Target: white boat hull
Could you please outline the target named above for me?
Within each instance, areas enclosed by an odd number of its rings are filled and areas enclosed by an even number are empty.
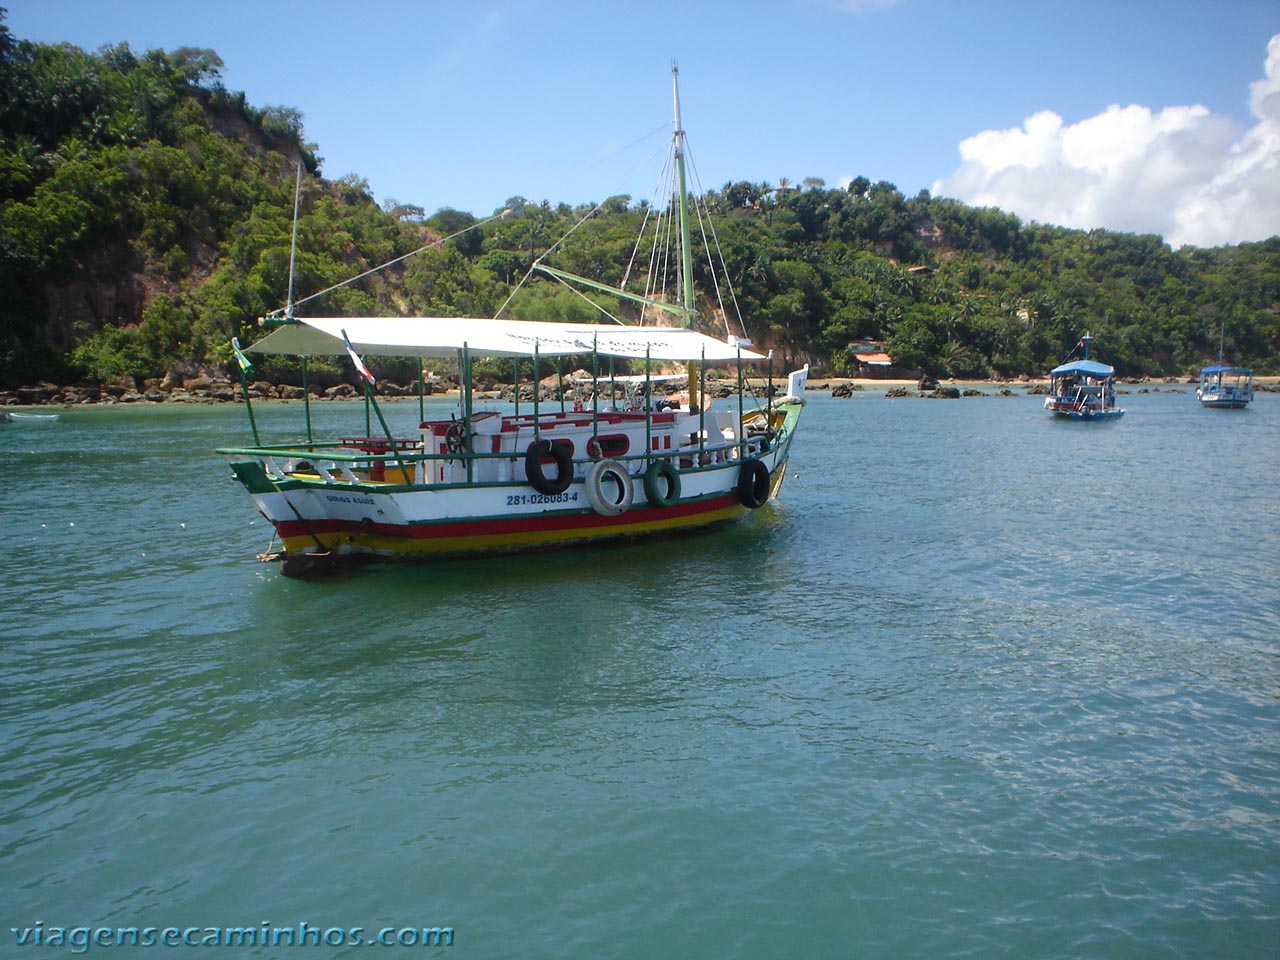
[[[545,492],[532,486],[515,455],[472,462],[469,481],[464,460],[413,459],[357,457],[355,463],[285,452],[223,451],[260,513],[273,524],[281,540],[283,559],[323,556],[350,559],[429,559],[474,554],[492,554],[630,538],[660,536],[712,528],[743,519],[780,490],[800,403],[784,405],[773,413],[777,427],[770,439],[758,434],[744,443],[682,448],[665,446],[665,435],[642,423],[631,428],[656,443],[662,456],[574,462],[572,478],[562,490]],[[600,478],[600,463],[613,465],[613,483]],[[664,472],[677,476],[667,487],[648,474]],[[492,472],[492,480],[476,480],[483,469]],[[513,440],[508,452],[521,451],[520,440]],[[424,428],[429,443],[435,432]]]

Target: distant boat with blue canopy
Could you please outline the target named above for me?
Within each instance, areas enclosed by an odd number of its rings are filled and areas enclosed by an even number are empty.
[[[1054,415],[1082,421],[1093,421],[1117,419],[1123,415],[1123,410],[1115,406],[1115,372],[1113,367],[1090,358],[1090,347],[1094,339],[1086,332],[1077,345],[1077,349],[1083,348],[1084,354],[1082,359],[1064,363],[1050,371],[1050,387],[1043,406]]]
[[[1203,407],[1224,409],[1243,409],[1252,399],[1252,369],[1223,364],[1224,348],[1224,325],[1220,330],[1220,347],[1218,365],[1202,367],[1196,395]]]
[[[1233,366],[1217,365],[1202,368],[1196,394],[1202,406],[1223,409],[1243,409],[1252,399],[1252,370]]]

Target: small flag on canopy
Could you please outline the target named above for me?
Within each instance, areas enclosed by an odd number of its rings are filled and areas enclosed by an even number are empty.
[[[243,375],[247,377],[251,376],[253,371],[252,364],[248,357],[242,351],[238,338],[232,338],[231,343],[234,353],[237,362]]]
[[[372,374],[354,349],[344,329],[342,333],[344,345],[358,373],[365,382],[372,386],[376,385],[376,379]]]

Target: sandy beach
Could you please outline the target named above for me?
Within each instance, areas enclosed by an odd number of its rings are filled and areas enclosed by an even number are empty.
[[[842,385],[865,391],[886,391],[896,388],[918,391],[919,379],[843,378],[811,378],[808,382],[808,391],[831,391]],[[1037,386],[1048,386],[1049,377],[1024,378],[1001,380],[982,379],[972,380],[938,379],[938,385],[956,387],[962,390],[973,389],[996,394],[1002,389],[1017,390]],[[1118,392],[1133,392],[1144,388],[1149,389],[1175,387],[1195,387],[1199,379],[1179,378],[1144,378],[1130,382],[1123,379],[1117,383]],[[1255,376],[1253,381],[1255,389],[1262,387],[1273,389],[1280,388],[1280,376]],[[752,379],[747,381],[752,384],[763,384],[768,381]]]
[[[205,380],[199,386],[160,392],[149,380],[146,393],[120,388],[57,387],[51,384],[0,392],[0,409],[48,406],[69,408],[83,404],[216,403],[221,402],[244,403],[239,385],[228,379]],[[810,395],[852,396],[859,394],[884,394],[900,390],[899,396],[932,396],[933,388],[921,392],[919,379],[859,378],[810,378],[806,389]],[[938,387],[959,389],[961,395],[976,396],[1019,395],[1048,386],[1048,377],[1003,380],[937,380]],[[1147,378],[1119,383],[1116,390],[1119,395],[1166,390],[1193,392],[1198,380],[1185,378]],[[300,388],[258,383],[252,384],[250,390],[254,402],[282,402],[301,401]],[[417,393],[398,386],[385,394],[379,387],[378,402],[417,401]],[[1280,392],[1280,376],[1254,376],[1254,390],[1261,392]],[[744,381],[756,396],[765,396],[770,380],[764,377],[749,377]],[[437,397],[457,397],[460,391],[446,381],[437,382],[429,395]],[[313,400],[321,402],[359,399],[359,394],[350,386],[340,395],[323,396],[313,393]],[[499,389],[478,389],[474,395],[476,401],[490,402],[504,398]],[[775,391],[786,390],[786,377],[773,377]],[[728,381],[708,381],[709,389],[725,385]]]

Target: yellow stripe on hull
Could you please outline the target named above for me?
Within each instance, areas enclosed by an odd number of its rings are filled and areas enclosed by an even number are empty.
[[[314,551],[317,539],[328,549],[338,553],[371,553],[384,556],[423,556],[517,551],[543,545],[552,545],[677,532],[722,524],[743,518],[750,511],[739,503],[710,512],[641,522],[493,534],[428,537],[401,536],[357,531],[291,536],[282,539],[283,549],[290,555]]]

